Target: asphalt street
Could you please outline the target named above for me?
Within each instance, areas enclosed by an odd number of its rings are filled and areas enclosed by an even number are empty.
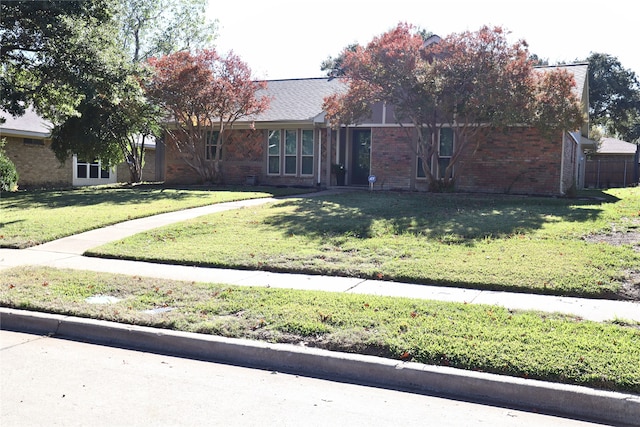
[[[0,426],[139,426],[144,425],[167,426],[363,426],[559,426],[591,426],[595,424],[529,412],[473,403],[268,371],[154,354],[2,330],[0,334]]]

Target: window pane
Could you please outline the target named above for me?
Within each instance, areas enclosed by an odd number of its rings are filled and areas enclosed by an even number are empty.
[[[297,153],[297,131],[293,130],[285,130],[285,155],[292,155]]]
[[[448,128],[444,128],[440,130],[440,139],[439,152],[440,156],[449,157],[453,154],[453,133],[452,129]]]
[[[280,151],[280,131],[278,130],[274,130],[269,132],[268,141],[268,151],[269,155],[279,155]]]
[[[418,157],[417,162],[417,177],[420,178],[425,178],[426,176],[423,165],[422,158]]]
[[[302,133],[302,154],[303,156],[307,156],[307,155],[311,156],[314,154],[313,151],[314,147],[313,142],[313,130],[303,130]]]
[[[302,169],[301,173],[304,175],[312,175],[313,173],[313,169],[314,163],[313,158],[314,157],[306,156],[302,158],[302,166],[301,164]]]
[[[98,164],[91,164],[89,170],[90,178],[98,178],[99,176],[99,171],[100,169]]]
[[[285,174],[295,174],[296,172],[296,157],[294,156],[286,156],[285,159]]]
[[[440,158],[438,164],[439,162],[439,174],[440,178],[444,178],[445,172],[446,167],[449,165],[450,159],[448,158]]]
[[[276,156],[269,156],[268,163],[268,173],[271,174],[278,174],[280,171],[279,167],[280,163],[280,158]]]
[[[108,179],[110,176],[109,170],[105,169],[102,169],[100,173],[100,177],[106,179]]]
[[[217,150],[217,146],[215,145],[210,145],[206,147],[206,159],[209,160],[213,160],[215,159]]]
[[[80,178],[86,178],[87,176],[87,165],[83,163],[78,163],[77,166],[77,177]]]
[[[211,160],[215,159],[217,149],[217,145],[219,136],[219,131],[208,131],[206,135],[205,150],[205,157],[207,160]]]

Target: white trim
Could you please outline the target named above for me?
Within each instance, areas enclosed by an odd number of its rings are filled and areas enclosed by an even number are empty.
[[[561,157],[559,190],[561,195],[565,195],[564,184],[565,157],[565,153],[567,140],[567,136],[566,138],[567,132],[563,131],[562,136]]]
[[[317,185],[321,185],[322,168],[321,170],[322,147],[322,141],[321,134],[322,130],[321,129],[317,129],[318,135],[318,149],[317,170]]]
[[[80,178],[77,176],[78,166],[78,162],[77,155],[73,154],[73,171],[72,186],[89,186],[96,185],[113,184],[117,182],[117,171],[116,167],[112,167],[109,171],[109,178],[92,178],[88,177],[84,178]],[[99,176],[102,169],[99,169]]]

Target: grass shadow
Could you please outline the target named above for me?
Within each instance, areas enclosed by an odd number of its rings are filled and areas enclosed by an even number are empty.
[[[478,239],[507,237],[512,235],[530,233],[553,221],[576,222],[594,221],[603,210],[597,206],[606,203],[612,203],[617,200],[611,197],[599,199],[569,199],[491,195],[448,194],[382,193],[352,192],[352,193],[283,202],[286,206],[293,206],[293,211],[288,214],[271,216],[267,223],[288,233],[321,238],[335,236],[345,236],[366,239],[381,234],[401,235],[405,234],[452,243],[464,243],[469,244]]]

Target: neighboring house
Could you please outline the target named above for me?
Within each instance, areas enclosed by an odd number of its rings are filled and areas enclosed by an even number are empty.
[[[391,105],[374,105],[372,118],[355,126],[342,126],[338,131],[329,127],[322,109],[324,97],[345,88],[338,79],[315,78],[268,81],[265,94],[273,99],[267,112],[234,124],[222,156],[222,170],[226,184],[298,185],[326,187],[336,185],[336,177],[332,173],[332,165],[344,165],[346,186],[369,186],[369,176],[375,176],[374,189],[426,191],[428,187],[419,160],[407,141],[412,131],[394,122]],[[588,123],[582,129],[558,134],[555,139],[542,138],[536,129],[515,127],[505,132],[493,132],[477,151],[469,150],[461,161],[461,173],[456,178],[456,188],[461,191],[474,192],[562,195],[583,185],[585,150],[592,142],[586,139]],[[167,183],[198,183],[198,176],[182,159],[169,140],[162,150],[164,161],[164,178]],[[586,116],[588,109],[587,65],[562,66],[573,74],[577,84],[575,92],[581,99]],[[446,166],[447,158],[443,154],[455,147],[452,130],[444,127],[439,134],[441,150],[440,165]],[[202,145],[202,153],[209,153],[218,148]]]
[[[595,152],[590,154],[586,163],[585,176],[585,186],[592,188],[626,187],[632,185],[636,185],[639,180],[639,154],[638,145],[612,138],[603,138],[600,142]]]
[[[97,185],[128,181],[129,175],[127,166],[123,163],[116,168],[104,169],[98,160],[87,161],[74,155],[61,164],[56,158],[51,148],[51,124],[37,115],[32,109],[28,109],[24,115],[19,117],[13,117],[5,113],[1,115],[5,117],[6,122],[0,125],[0,137],[7,140],[4,150],[15,165],[19,175],[18,187],[63,187]],[[146,160],[143,172],[143,180],[155,181],[155,145],[151,144],[146,151]]]

